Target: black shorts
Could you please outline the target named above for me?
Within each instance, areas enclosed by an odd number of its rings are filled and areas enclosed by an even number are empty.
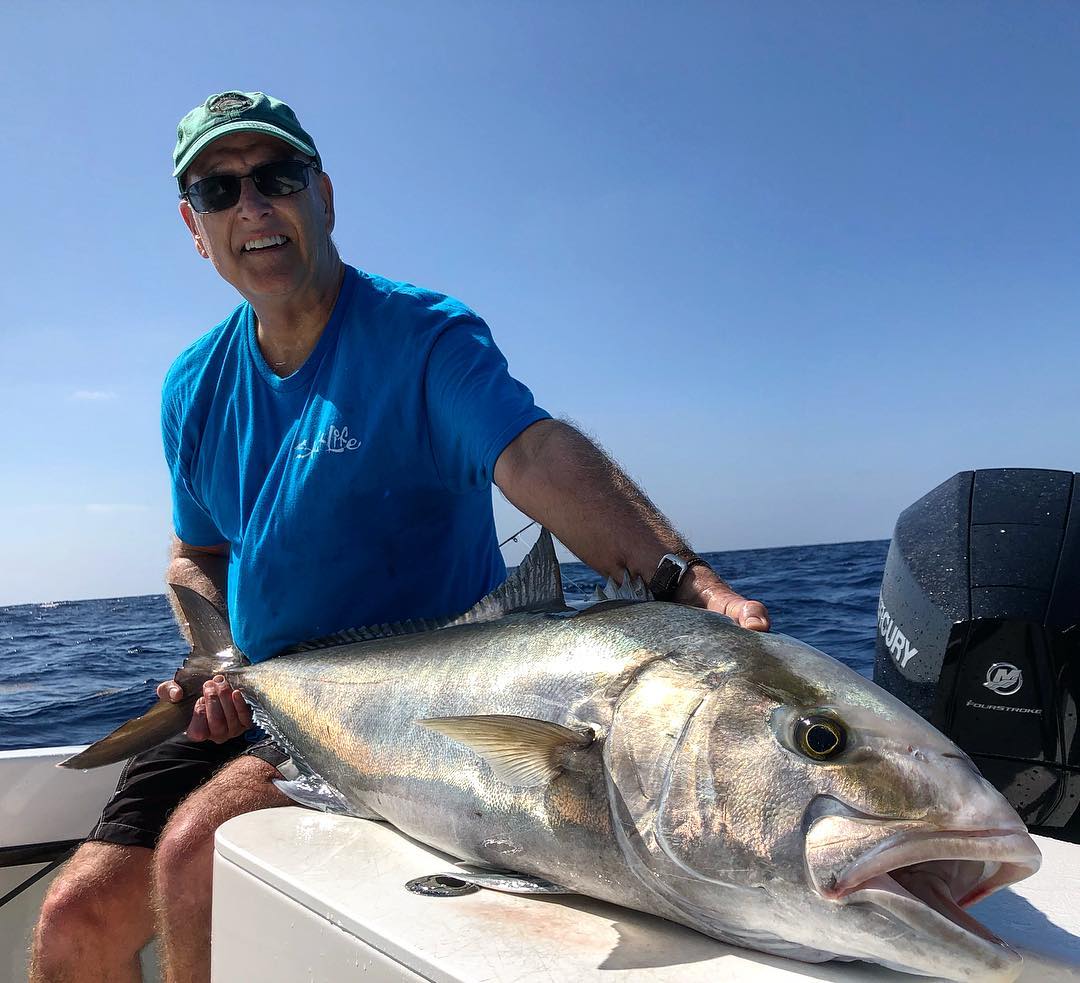
[[[226,763],[244,754],[254,755],[278,768],[289,756],[257,731],[250,732],[221,744],[212,741],[194,742],[182,735],[168,740],[147,751],[132,757],[122,771],[116,790],[104,809],[100,819],[86,840],[153,849],[169,817],[182,800],[212,777]]]

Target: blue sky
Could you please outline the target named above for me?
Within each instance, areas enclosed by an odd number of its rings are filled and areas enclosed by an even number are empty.
[[[317,141],[337,191],[339,244],[347,262],[459,296],[485,315],[516,373],[551,412],[578,422],[617,457],[701,550],[886,538],[900,510],[959,469],[1006,466],[1078,469],[1080,270],[1080,8],[1068,3],[879,2],[603,3],[279,3],[255,4],[6,4],[0,12],[0,66],[4,111],[0,430],[6,450],[0,474],[0,604],[159,591],[171,519],[158,430],[159,382],[175,353],[230,312],[238,298],[192,250],[176,212],[169,161],[178,117],[214,91],[261,88],[289,101]],[[518,517],[498,503],[499,530],[513,532]]]

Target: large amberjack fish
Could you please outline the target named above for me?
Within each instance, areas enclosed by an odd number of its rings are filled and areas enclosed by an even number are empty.
[[[660,915],[729,943],[808,961],[863,959],[912,973],[962,980],[1012,980],[1021,970],[1021,957],[966,913],[964,907],[1036,871],[1041,855],[1015,812],[956,746],[906,706],[827,655],[785,636],[746,631],[722,616],[673,604],[612,599],[577,612],[564,606],[552,543],[547,533],[505,585],[459,619],[440,625],[418,622],[347,633],[251,666],[235,651],[221,615],[191,591],[178,591],[192,630],[194,649],[176,678],[191,696],[182,704],[163,704],[68,761],[68,767],[90,767],[119,759],[185,728],[203,680],[218,671],[243,690],[298,769],[279,786],[304,805],[390,822],[409,835],[467,863],[528,874],[576,892]]]

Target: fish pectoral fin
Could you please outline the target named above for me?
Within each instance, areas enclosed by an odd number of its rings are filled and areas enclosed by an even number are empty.
[[[381,819],[382,817],[350,805],[337,789],[317,776],[302,774],[294,779],[274,779],[273,784],[288,797],[299,804],[310,808],[329,813],[367,819]]]
[[[414,893],[430,897],[457,897],[474,892],[482,888],[511,894],[530,895],[572,894],[576,892],[540,877],[511,871],[479,874],[458,870],[414,879],[406,883],[406,888]]]
[[[546,894],[567,894],[576,893],[567,888],[538,876],[513,872],[489,873],[474,873],[469,870],[442,875],[446,877],[456,878],[480,888],[508,893],[525,895]]]
[[[475,716],[426,718],[418,721],[420,725],[449,737],[470,748],[488,763],[497,779],[513,786],[530,787],[544,785],[555,779],[566,767],[568,757],[589,747],[595,740],[593,729],[574,730],[552,722],[512,715],[473,715]]]

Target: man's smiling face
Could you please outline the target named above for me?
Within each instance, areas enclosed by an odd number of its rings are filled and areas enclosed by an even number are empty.
[[[233,207],[215,212],[197,213],[185,199],[180,201],[180,212],[192,234],[199,253],[212,261],[218,273],[249,300],[287,300],[320,282],[338,261],[329,237],[334,225],[333,188],[325,174],[310,170],[308,188],[288,196],[264,196],[250,179],[242,180],[240,198]],[[265,134],[238,132],[217,139],[193,161],[185,176],[185,188],[206,177],[222,175],[246,176],[259,165],[286,159],[306,159],[286,143]]]

